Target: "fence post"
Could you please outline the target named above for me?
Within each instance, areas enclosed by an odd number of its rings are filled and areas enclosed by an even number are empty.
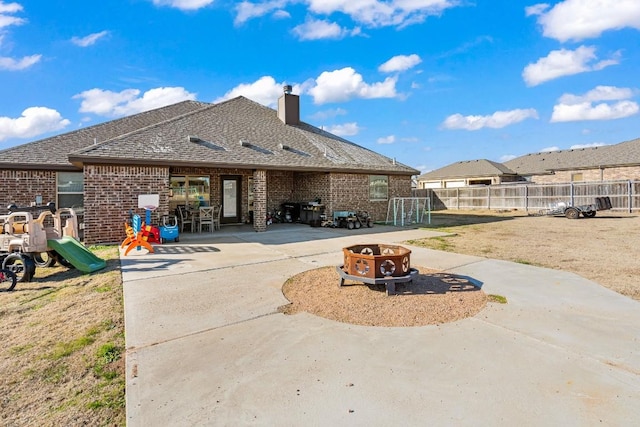
[[[525,185],[524,188],[525,192],[524,197],[525,195],[525,212],[527,212],[528,214],[529,206],[529,200],[528,189],[528,185]]]
[[[570,206],[574,206],[574,184],[572,181],[570,184]]]
[[[628,199],[629,213],[632,213],[633,211],[633,189],[632,182],[630,179],[628,182]]]
[[[490,186],[488,186],[487,189],[487,207],[490,211],[491,207],[491,197]]]
[[[461,209],[460,208],[460,189],[458,188],[456,188],[456,194],[457,210]]]

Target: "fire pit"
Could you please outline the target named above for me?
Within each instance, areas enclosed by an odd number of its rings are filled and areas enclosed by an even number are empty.
[[[410,257],[411,251],[401,246],[381,244],[370,244],[366,245],[355,245],[343,248],[344,264],[336,268],[341,277],[339,286],[343,286],[345,280],[351,280],[369,284],[384,284],[388,295],[395,294],[395,283],[410,282],[417,273],[417,270],[410,267]]]

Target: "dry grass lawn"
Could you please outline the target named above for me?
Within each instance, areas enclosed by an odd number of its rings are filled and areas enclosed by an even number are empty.
[[[571,220],[564,217],[540,216],[527,216],[524,212],[514,211],[500,213],[484,211],[440,211],[432,214],[432,229],[448,232],[449,236],[414,241],[410,243],[431,248],[459,253],[517,262],[572,272],[636,300],[640,300],[640,223],[640,216],[609,211],[600,211],[595,218],[582,218]]]
[[[117,247],[101,247],[93,251],[107,261],[107,268],[90,275],[65,267],[37,268],[35,277],[31,282],[19,283],[13,292],[0,292],[0,341],[3,345],[0,349],[0,426],[125,426],[124,329],[121,274]]]

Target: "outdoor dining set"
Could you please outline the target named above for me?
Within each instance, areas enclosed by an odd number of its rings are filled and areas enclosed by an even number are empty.
[[[221,205],[207,206],[189,207],[185,205],[179,205],[176,209],[176,214],[180,228],[181,233],[185,231],[196,232],[202,233],[203,228],[211,232],[220,229],[220,221]]]

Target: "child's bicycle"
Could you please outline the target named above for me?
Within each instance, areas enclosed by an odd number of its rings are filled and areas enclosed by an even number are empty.
[[[17,278],[14,272],[6,269],[0,269],[0,291],[9,291],[13,290],[17,282]]]

